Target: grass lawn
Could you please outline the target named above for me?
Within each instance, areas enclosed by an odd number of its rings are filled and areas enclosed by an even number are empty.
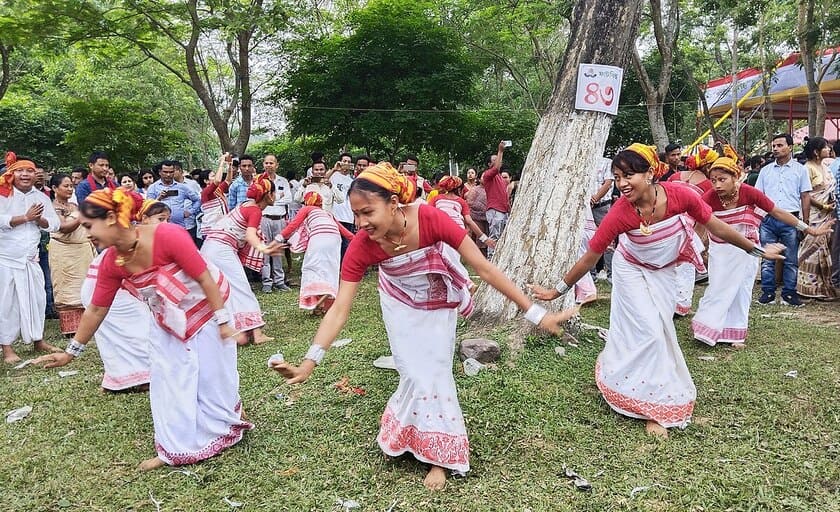
[[[300,361],[319,321],[297,310],[297,293],[259,294],[274,343],[239,350],[241,393],[247,414],[257,427],[241,443],[215,458],[193,466],[138,473],[136,464],[154,454],[152,421],[146,394],[103,395],[100,390],[102,367],[94,347],[65,369],[80,370],[78,375],[59,379],[57,370],[1,366],[0,412],[31,404],[35,410],[21,422],[3,425],[0,458],[0,504],[3,510],[156,511],[164,511],[337,510],[336,499],[352,499],[369,511],[395,510],[605,511],[840,510],[840,337],[838,304],[814,304],[800,310],[753,306],[747,351],[705,347],[689,338],[689,319],[676,321],[683,349],[698,390],[694,423],[665,441],[646,437],[643,423],[613,414],[598,393],[593,376],[594,361],[603,343],[594,336],[560,357],[555,354],[558,339],[528,337],[523,350],[513,355],[506,347],[510,333],[501,329],[491,335],[504,345],[499,366],[468,378],[457,363],[456,378],[470,436],[472,470],[466,479],[450,479],[444,492],[430,494],[420,484],[426,469],[409,457],[386,461],[375,442],[379,417],[398,380],[397,372],[375,369],[370,362],[389,351],[373,277],[367,278],[342,336],[354,339],[350,345],[330,351],[309,382],[291,388],[265,366],[267,358],[280,349],[291,362]],[[607,326],[609,303],[605,298],[581,311],[585,322]],[[562,473],[564,464],[592,482],[591,492],[578,491]],[[332,385],[344,376],[367,391],[364,396],[341,394]],[[48,322],[48,341],[62,345],[55,320]],[[26,347],[19,347],[21,357],[31,357]],[[795,368],[798,378],[784,377]],[[243,505],[230,507],[225,498]]]

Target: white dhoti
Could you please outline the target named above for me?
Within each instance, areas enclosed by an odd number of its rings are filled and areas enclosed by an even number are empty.
[[[231,293],[228,305],[232,310],[235,327],[237,331],[249,331],[265,325],[262,315],[260,306],[252,290],[243,266],[237,251],[230,245],[215,239],[205,239],[200,252],[207,261],[214,264],[222,273],[226,277],[231,289]]]
[[[46,296],[44,275],[37,260],[37,251],[34,257],[15,259],[0,257],[0,325],[0,345],[11,345],[19,336],[25,344],[29,344],[43,339],[46,306]]]
[[[389,400],[383,415],[377,441],[384,453],[395,456],[408,452],[421,461],[463,474],[469,470],[469,442],[452,372],[458,311],[466,315],[472,311],[472,302],[469,293],[469,279],[440,254],[443,243],[386,260],[380,264],[380,301],[391,348],[400,378],[398,388]]]
[[[673,321],[676,299],[676,261],[688,261],[701,266],[700,254],[691,242],[692,228],[679,217],[672,217],[651,226],[655,233],[647,238],[636,230],[622,236],[613,259],[613,282],[609,330],[606,344],[596,363],[596,382],[605,399],[612,409],[626,416],[654,421],[665,427],[686,427],[690,422],[696,396],[696,390],[679,346]]]
[[[150,377],[149,345],[152,316],[148,307],[122,288],[116,294],[113,302],[105,318],[94,335],[97,347],[104,366],[104,374],[101,387],[108,390],[117,391],[149,383]],[[81,287],[81,301],[86,308],[91,302],[97,279],[99,265],[105,253],[97,255],[88,270],[87,277]]]

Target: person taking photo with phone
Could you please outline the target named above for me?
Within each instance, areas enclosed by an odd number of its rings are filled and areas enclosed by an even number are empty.
[[[196,226],[193,221],[188,227],[187,219],[195,219],[201,208],[201,198],[184,183],[180,183],[175,180],[175,163],[169,159],[161,162],[160,179],[150,186],[147,193],[147,198],[161,201],[171,209],[171,223],[176,224],[186,229]]]
[[[307,192],[315,192],[319,194],[322,199],[323,204],[322,208],[329,213],[333,214],[333,209],[335,204],[344,202],[344,193],[337,190],[332,184],[330,180],[332,172],[328,174],[326,168],[326,164],[322,161],[313,162],[312,169],[312,176],[308,177],[303,180],[303,186],[299,188],[293,199],[303,204],[303,198]]]

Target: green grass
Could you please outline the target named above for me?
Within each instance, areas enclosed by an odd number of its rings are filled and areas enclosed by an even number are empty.
[[[258,295],[267,314],[268,332],[277,339],[266,346],[240,348],[241,396],[255,428],[240,444],[211,460],[186,468],[192,475],[166,468],[142,475],[135,469],[138,462],[153,455],[153,432],[147,394],[103,395],[98,391],[103,369],[94,348],[69,367],[81,373],[61,380],[55,370],[1,368],[0,412],[30,404],[35,408],[29,417],[12,425],[3,423],[0,453],[0,502],[4,510],[156,511],[149,494],[162,503],[160,510],[231,511],[222,498],[245,503],[239,510],[336,510],[336,498],[355,499],[363,510],[385,510],[396,500],[395,510],[607,511],[840,510],[840,369],[840,334],[836,325],[824,325],[819,317],[837,318],[837,305],[823,305],[823,315],[803,315],[780,316],[781,307],[753,308],[747,351],[705,347],[689,339],[689,319],[677,320],[678,334],[698,390],[695,423],[664,441],[646,437],[643,424],[612,413],[594,385],[593,366],[602,342],[590,338],[561,358],[554,353],[557,339],[527,338],[524,350],[514,355],[504,347],[499,367],[470,378],[456,365],[457,384],[470,435],[472,472],[465,479],[450,479],[445,491],[433,495],[421,486],[425,468],[409,457],[386,461],[375,442],[379,417],[398,380],[396,372],[375,369],[370,362],[389,351],[373,277],[366,280],[342,337],[352,337],[351,345],[331,351],[308,383],[291,388],[266,368],[266,359],[277,350],[297,362],[309,344],[319,321],[297,310],[297,293]],[[585,322],[607,326],[608,300],[602,300],[581,312]],[[561,474],[564,463],[592,482],[592,492],[580,492]],[[344,375],[368,392],[363,396],[340,394],[331,386]],[[61,343],[55,322],[49,322],[48,341]],[[493,334],[505,346],[510,329]],[[798,379],[783,377],[791,369],[799,370]],[[715,355],[715,361],[700,361],[699,355]],[[631,498],[633,488],[650,487]],[[19,355],[29,358],[28,349],[20,346]]]

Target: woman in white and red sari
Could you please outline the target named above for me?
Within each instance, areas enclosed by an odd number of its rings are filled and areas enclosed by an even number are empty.
[[[262,328],[265,324],[262,315],[260,306],[250,286],[244,267],[250,268],[256,272],[260,271],[264,261],[263,254],[273,254],[281,250],[276,242],[266,246],[259,232],[263,210],[275,200],[275,186],[272,181],[259,176],[254,179],[247,192],[248,200],[241,204],[217,221],[206,231],[205,240],[201,250],[201,255],[220,269],[230,283],[231,291],[230,301],[234,315],[233,319],[235,328],[242,333],[238,335],[238,343],[244,345],[250,341],[257,345],[274,339],[263,334]]]
[[[748,318],[754,284],[759,261],[711,234],[709,253],[709,284],[692,321],[692,328],[695,339],[712,346],[718,343],[730,343],[735,348],[743,348],[748,332]],[[727,157],[721,157],[712,164],[709,179],[714,188],[703,195],[703,199],[712,209],[714,215],[754,243],[759,242],[759,227],[765,215],[769,215],[810,235],[820,236],[831,232],[831,222],[818,228],[809,226],[788,212],[779,208],[762,192],[740,180],[743,171],[736,161]]]
[[[218,169],[201,192],[201,237],[205,238],[209,230],[222,218],[229,213],[228,200],[226,196],[233,178],[233,169],[231,165],[232,156],[228,153],[224,153],[220,158]]]
[[[79,356],[107,314],[121,287],[151,308],[153,319],[150,335],[150,402],[155,433],[156,456],[141,463],[140,470],[149,470],[166,465],[191,464],[211,457],[238,442],[253,425],[243,420],[239,392],[236,345],[230,338],[234,332],[225,302],[230,293],[226,279],[200,256],[189,234],[181,227],[167,223],[133,226],[131,221],[136,215],[143,199],[138,194],[120,189],[94,191],[80,206],[83,224],[98,247],[107,247],[101,261],[91,304],[85,310],[75,337],[64,352],[39,358],[36,362],[49,367],[63,366]]]
[[[107,314],[94,334],[98,351],[103,363],[104,373],[101,386],[104,390],[114,392],[130,390],[147,392],[150,379],[149,342],[151,326],[153,319],[147,306],[124,289],[120,289],[116,294]],[[150,225],[168,222],[171,212],[165,203],[150,199],[144,200],[134,219],[145,225]],[[81,289],[81,300],[85,308],[90,305],[97,285],[100,265],[107,252],[103,250],[95,258],[87,270],[87,275]]]
[[[610,407],[626,416],[647,420],[647,432],[667,438],[667,427],[685,428],[690,422],[696,396],[696,390],[678,343],[673,317],[677,296],[677,263],[688,262],[700,267],[702,246],[696,245],[693,226],[685,214],[702,224],[714,235],[756,256],[778,258],[782,247],[776,244],[762,249],[713,216],[710,209],[696,193],[679,184],[657,183],[653,180],[662,170],[655,147],[635,143],[615,157],[612,164],[615,182],[622,194],[598,228],[586,252],[565,275],[554,290],[532,285],[531,290],[538,299],[551,300],[561,296],[595,265],[612,240],[620,237],[613,261],[613,281],[608,338],[604,349],[598,358],[595,370],[596,383]]]
[[[487,284],[497,289],[527,312],[525,318],[549,331],[559,332],[559,323],[569,318],[574,311],[550,313],[532,302],[500,271],[484,258],[468,234],[440,210],[422,203],[414,203],[415,185],[386,162],[364,170],[349,188],[349,198],[359,229],[345,254],[337,300],[322,321],[312,344],[299,368],[283,362],[272,365],[291,383],[303,382],[308,378],[346,322],[365,270],[370,266],[379,264],[379,289],[383,318],[400,378],[398,388],[389,400],[382,418],[377,442],[386,455],[395,456],[408,452],[431,467],[424,481],[425,486],[434,490],[444,488],[447,470],[463,474],[469,470],[469,443],[452,372],[457,314],[468,315],[473,309],[468,277],[460,273],[442,253],[442,242],[455,247],[467,263],[471,265]]]
[[[315,314],[323,314],[329,309],[338,293],[339,279],[339,269],[341,257],[341,238],[352,239],[354,235],[337,221],[331,214],[322,209],[322,198],[317,192],[309,191],[302,198],[304,205],[289,224],[282,230],[277,241],[284,244],[288,239],[293,252],[305,252],[301,270],[301,276],[299,300],[299,307]]]

